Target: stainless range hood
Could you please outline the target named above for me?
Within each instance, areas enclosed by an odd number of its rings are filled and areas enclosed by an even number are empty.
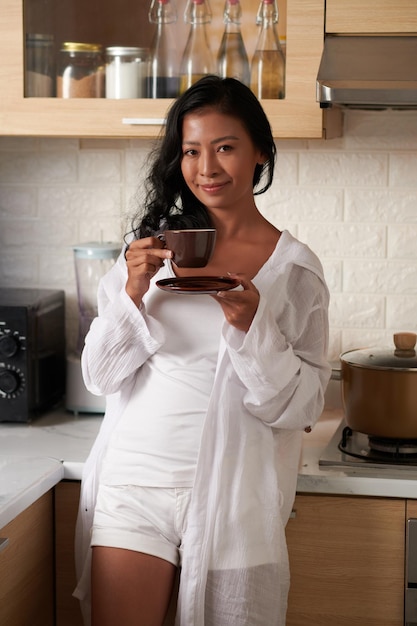
[[[317,100],[322,108],[337,105],[349,107],[371,109],[417,109],[417,36],[327,35],[325,39],[324,48],[317,78]]]

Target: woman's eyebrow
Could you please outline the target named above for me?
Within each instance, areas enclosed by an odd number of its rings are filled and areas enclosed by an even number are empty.
[[[232,135],[228,135],[213,139],[210,143],[213,145],[227,140],[239,140],[239,137]],[[191,140],[184,139],[182,143],[184,144],[191,145],[200,145],[200,142]]]

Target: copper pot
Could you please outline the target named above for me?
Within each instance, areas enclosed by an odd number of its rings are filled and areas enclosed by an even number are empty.
[[[396,333],[394,337],[395,349],[359,349],[346,352],[340,356],[341,365],[342,399],[347,425],[354,430],[373,436],[401,439],[417,439],[417,360],[415,346],[417,337],[416,333]]]

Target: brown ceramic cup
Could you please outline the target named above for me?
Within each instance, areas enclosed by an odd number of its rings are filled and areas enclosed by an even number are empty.
[[[166,247],[173,252],[173,261],[177,267],[188,268],[196,268],[206,266],[210,259],[214,249],[216,237],[216,230],[211,228],[209,229],[190,229],[166,230],[158,237],[166,243]]]

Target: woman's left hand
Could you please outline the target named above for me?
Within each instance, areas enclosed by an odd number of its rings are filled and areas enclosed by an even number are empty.
[[[221,291],[211,297],[218,301],[222,308],[227,321],[231,325],[244,332],[248,331],[257,310],[260,298],[259,293],[254,284],[242,274],[235,274],[229,273],[228,276],[237,279],[243,288],[243,290],[237,290]]]

